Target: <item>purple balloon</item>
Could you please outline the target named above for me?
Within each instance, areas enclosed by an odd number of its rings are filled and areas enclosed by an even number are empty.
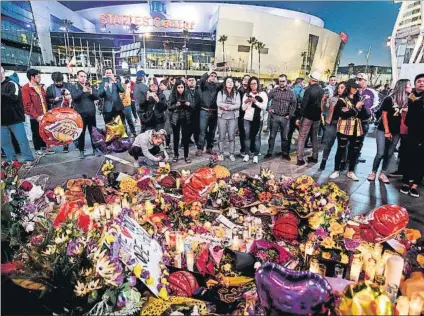
[[[131,139],[129,138],[123,138],[112,141],[107,147],[109,151],[114,152],[123,152],[127,150],[131,147],[132,143]]]
[[[316,314],[324,314],[328,307],[333,303],[334,299],[332,288],[326,279],[320,275],[306,271],[296,271],[288,269],[274,263],[268,262],[261,266],[255,276],[258,294],[262,305],[271,313],[276,313],[279,315],[290,313],[299,315]]]
[[[92,139],[93,146],[101,151],[101,152],[106,153],[108,152],[107,147],[104,136],[98,128],[93,127],[91,135]]]

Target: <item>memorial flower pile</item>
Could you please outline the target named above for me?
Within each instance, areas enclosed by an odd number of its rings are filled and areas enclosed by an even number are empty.
[[[419,231],[407,229],[407,211],[399,206],[381,206],[366,216],[350,217],[349,196],[334,183],[318,184],[309,175],[294,179],[283,176],[277,177],[270,169],[262,169],[258,175],[252,177],[242,173],[232,173],[226,168],[213,163],[196,171],[174,171],[168,163],[155,170],[140,167],[134,175],[116,175],[112,162],[106,161],[99,171],[100,175],[91,179],[69,179],[66,184],[46,192],[43,178],[18,179],[18,165],[2,165],[2,213],[9,214],[1,223],[6,229],[2,240],[9,245],[7,261],[1,270],[19,286],[38,291],[52,311],[63,314],[130,315],[141,313],[224,314],[302,313],[313,314],[331,310],[338,314],[384,311],[390,314],[395,312],[395,298],[391,297],[383,275],[407,296],[417,292],[419,288],[400,284],[402,270],[407,280],[419,280],[418,272],[422,272],[424,259]],[[381,305],[378,309],[366,309],[365,296]],[[280,305],[274,297],[285,297],[286,305]]]

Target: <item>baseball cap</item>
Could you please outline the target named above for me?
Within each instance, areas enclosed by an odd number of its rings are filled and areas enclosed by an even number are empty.
[[[359,87],[359,85],[357,84],[355,79],[349,79],[346,83],[346,88],[348,92],[349,90],[347,89],[351,88],[355,88],[358,89]]]
[[[368,81],[368,76],[364,73],[358,73],[356,77],[358,79],[363,79],[367,81]]]
[[[138,78],[143,77],[147,76],[146,75],[146,73],[142,70],[138,70],[140,71],[137,71],[136,75]]]

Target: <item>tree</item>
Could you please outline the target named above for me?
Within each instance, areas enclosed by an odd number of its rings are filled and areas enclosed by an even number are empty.
[[[331,74],[331,70],[329,69],[327,69],[324,73],[327,77],[328,80]]]
[[[218,41],[221,43],[222,43],[222,47],[223,59],[224,63],[226,61],[225,54],[225,43],[228,39],[228,36],[224,35],[221,35]]]
[[[257,41],[258,40],[254,37],[250,37],[247,41],[250,46],[251,58],[251,64],[250,71],[253,72],[253,48]]]
[[[258,52],[258,65],[259,69],[258,74],[260,77],[260,73],[261,57],[261,50],[265,48],[265,44],[259,41],[257,41],[255,45],[256,48]]]

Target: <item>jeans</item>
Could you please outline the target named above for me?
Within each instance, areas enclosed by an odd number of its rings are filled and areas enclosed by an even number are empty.
[[[320,124],[320,121],[314,121],[304,118],[301,123],[299,129],[299,136],[297,148],[297,160],[303,160],[303,155],[305,144],[306,139],[311,129],[312,129],[311,139],[312,141],[312,157],[317,160],[318,156],[318,132]]]
[[[257,143],[257,141],[256,137],[259,131],[254,129],[256,128],[253,128],[254,123],[252,121],[244,120],[244,130],[245,140],[244,138],[245,144],[245,154],[249,154],[249,151],[254,153],[253,154],[256,156],[259,154],[260,148]]]
[[[243,155],[245,152],[245,141],[244,124],[244,120],[243,115],[240,115],[238,119],[238,129],[239,133],[240,149],[240,153]]]
[[[174,153],[174,157],[178,157],[179,155],[178,151],[179,151],[180,132],[181,130],[182,141],[184,149],[184,158],[187,158],[189,152],[190,128],[186,120],[180,120],[182,119],[178,120],[176,125],[172,125],[173,131],[173,141]]]
[[[261,150],[261,138],[263,127],[263,121],[264,123],[263,119],[260,123],[258,132],[256,133],[255,142],[255,148],[257,149],[258,155]],[[251,152],[255,152],[253,148],[251,148]]]
[[[322,160],[327,160],[337,137],[337,120],[333,120],[331,124],[326,123],[324,141],[325,143]]]
[[[290,120],[282,116],[275,115],[270,113],[270,131],[269,138],[268,142],[269,146],[268,154],[272,154],[274,150],[275,142],[278,131],[280,129],[281,144],[281,148],[283,153],[288,153],[288,141],[287,137],[289,130],[290,124]]]
[[[38,151],[47,147],[45,142],[44,141],[41,137],[39,133],[39,122],[35,119],[31,119],[30,122],[31,126],[32,136],[34,147],[35,150]]]
[[[92,115],[86,114],[82,113],[84,114],[80,114],[83,122],[83,129],[81,134],[79,138],[78,139],[78,147],[79,151],[84,151],[85,145],[85,135],[87,127],[89,132],[93,150],[94,150],[94,146],[92,140],[92,128],[97,126],[96,125],[96,117]]]
[[[357,157],[358,159],[360,148],[362,147],[364,136],[344,135],[338,132],[337,137],[338,141],[338,145],[337,152],[335,158],[335,171],[340,171],[340,167],[342,160],[346,155],[346,147],[349,142],[348,154],[349,166],[349,172],[353,172],[355,168]]]
[[[131,106],[126,106],[128,107],[124,107],[123,112],[124,115],[129,126],[131,133],[135,135],[136,133],[136,131],[132,116],[132,111]]]
[[[199,129],[200,129],[198,145],[198,150],[203,150],[206,142],[206,149],[212,149],[217,126],[217,112],[210,112],[202,110],[200,112],[200,124]]]
[[[137,113],[135,105],[135,101],[133,99],[131,102],[131,110],[132,114],[137,121],[138,118]]]
[[[373,166],[373,172],[377,172],[381,162],[383,159],[382,172],[386,172],[390,162],[391,157],[392,157],[398,142],[400,138],[400,134],[392,135],[392,139],[390,140],[385,137],[385,132],[377,129],[376,135],[377,153],[374,159]]]
[[[15,150],[12,143],[12,132],[15,137],[18,143],[23,157],[25,161],[33,161],[34,157],[29,145],[28,139],[27,139],[25,130],[24,123],[18,123],[11,125],[5,126],[1,126],[1,137],[2,147],[6,155],[8,161],[16,160],[16,155]]]
[[[291,147],[292,139],[294,132],[297,128],[298,131],[298,127],[296,125],[296,116],[295,116],[290,119],[289,129],[287,137],[287,148],[286,152],[289,153],[290,153]]]
[[[365,138],[369,130],[369,127],[370,125],[368,121],[362,121],[361,123],[363,131],[363,137]],[[360,147],[359,152],[358,158],[360,156],[363,144],[363,141]]]
[[[30,116],[26,114],[25,115],[25,120],[24,124],[25,130],[27,137],[28,141],[32,141],[32,136],[30,120]]]
[[[235,137],[237,125],[237,119],[226,119],[218,118],[218,119],[219,141],[218,146],[220,154],[224,154],[224,144],[227,133],[228,133],[229,151],[231,155],[234,155],[235,151]]]

